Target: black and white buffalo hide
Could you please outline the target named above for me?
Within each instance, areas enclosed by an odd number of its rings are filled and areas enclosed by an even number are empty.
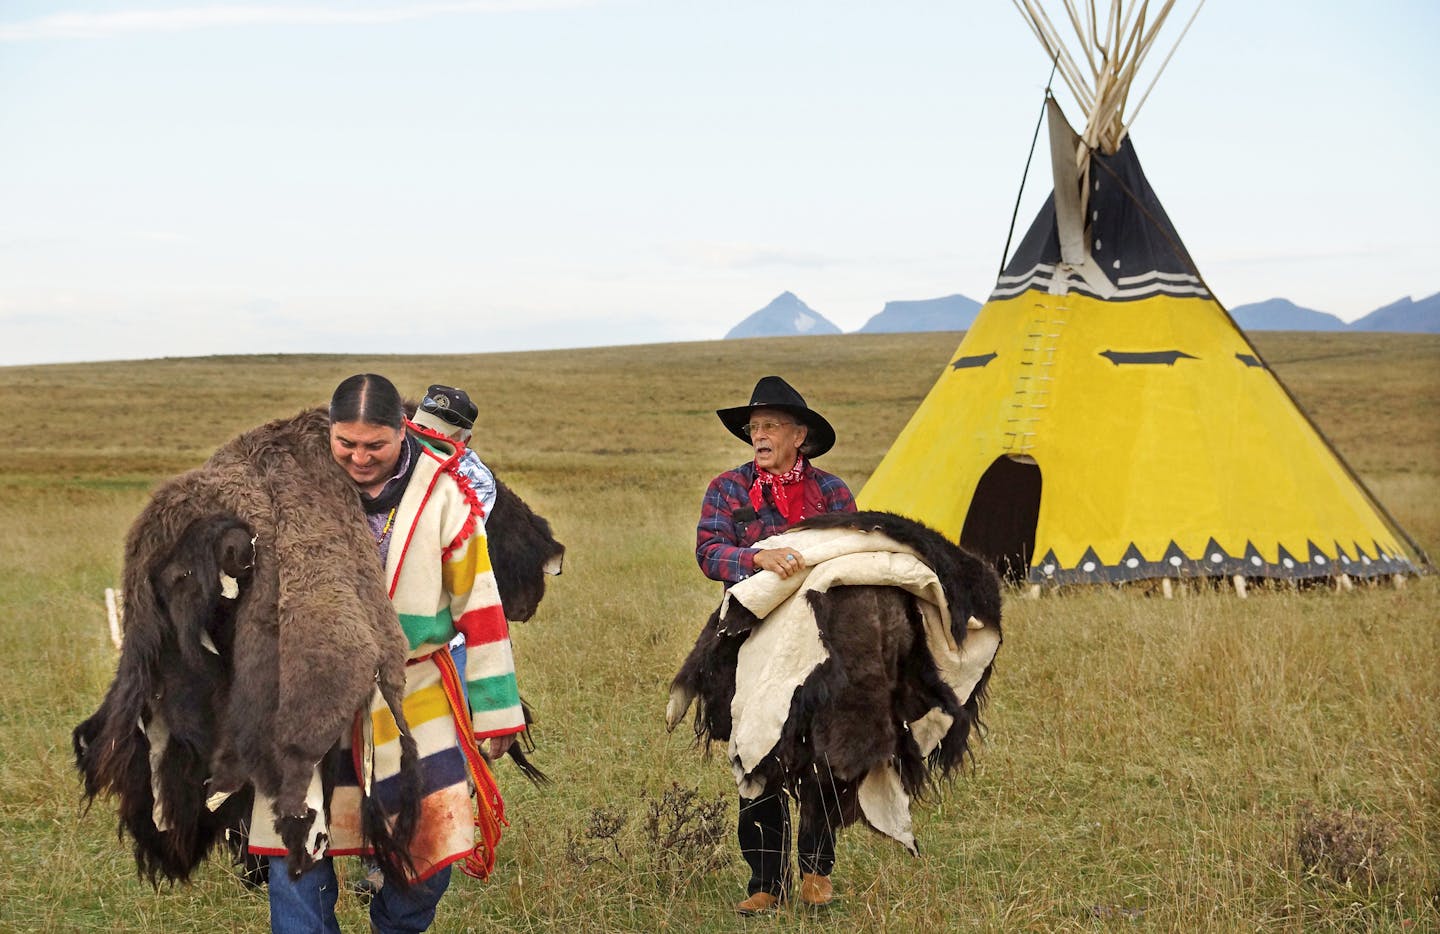
[[[131,674],[114,680],[98,711],[73,730],[72,741],[88,799],[113,790],[119,798],[121,828],[132,836],[138,870],[154,884],[161,878],[184,880],[218,840],[242,829],[249,816],[251,797],[248,791],[231,797],[213,810],[206,806],[207,784],[219,720],[230,692],[231,674],[226,658],[233,648],[235,613],[241,591],[249,587],[254,556],[251,529],[232,517],[214,516],[191,520],[172,549],[149,570],[143,594],[166,624],[135,628],[123,642],[120,669]]]
[[[827,657],[796,690],[778,744],[754,771],[770,787],[786,787],[801,800],[808,793],[795,782],[800,776],[829,775],[850,784],[841,801],[843,826],[860,817],[853,786],[872,769],[893,759],[906,794],[919,799],[963,765],[979,728],[993,661],[968,697],[961,698],[942,680],[927,646],[922,617],[913,596],[897,586],[841,586],[808,595]],[[998,576],[988,564],[921,524],[887,512],[832,513],[799,523],[792,529],[845,528],[879,532],[913,549],[940,579],[951,617],[951,633],[957,645],[964,643],[972,616],[999,631],[1001,598]],[[729,741],[732,729],[731,712],[739,650],[752,629],[763,622],[732,600],[722,624],[719,608],[711,616],[672,683],[672,698],[696,701],[694,727],[698,742]],[[922,754],[909,726],[937,707],[954,720],[928,756]],[[672,729],[684,710],[670,711]]]

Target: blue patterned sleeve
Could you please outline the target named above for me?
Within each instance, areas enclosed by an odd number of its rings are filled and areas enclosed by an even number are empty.
[[[497,491],[493,474],[473,450],[466,448],[457,464],[457,468],[480,502],[484,511],[484,516],[487,520],[494,508]]]
[[[847,485],[839,477],[829,474],[824,474],[820,480],[821,491],[825,502],[827,512],[857,512],[857,507],[852,494]]]
[[[696,559],[701,569],[709,579],[733,584],[754,573],[754,549],[739,546],[740,535],[733,518],[735,511],[749,501],[744,489],[727,474],[722,474],[711,482],[704,497],[701,516],[697,529]]]

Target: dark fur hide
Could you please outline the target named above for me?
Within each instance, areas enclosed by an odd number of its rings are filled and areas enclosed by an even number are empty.
[[[402,729],[403,771],[410,782],[393,825],[370,800],[361,817],[385,873],[402,886],[420,798],[413,743],[400,710],[407,645],[389,601],[380,565],[352,484],[330,456],[326,415],[316,409],[251,431],[220,449],[204,466],[161,485],[131,528],[124,555],[125,633],[118,670],[99,710],[73,731],[74,750],[88,800],[110,793],[118,799],[121,835],[131,834],[138,871],[151,881],[184,881],[221,838],[232,845],[250,880],[263,879],[263,869],[244,850],[254,786],[275,798],[285,839],[299,841],[310,821],[303,802],[312,766],[324,755],[378,682]],[[548,523],[497,480],[497,503],[487,522],[492,561],[508,619],[528,620],[544,596],[546,573],[558,573],[564,547],[554,540]],[[150,739],[136,724],[158,716],[171,733],[157,772],[164,809],[162,832],[154,822]],[[528,779],[545,782],[517,742],[510,754]],[[226,600],[219,591],[221,569],[239,582],[239,598]],[[215,813],[204,805],[209,793],[236,791]],[[292,846],[291,871],[305,869],[307,859]],[[200,633],[207,634],[216,651],[204,647]]]
[[[926,647],[921,614],[913,596],[897,587],[846,586],[808,595],[828,658],[807,677],[792,699],[790,712],[776,748],[754,770],[771,787],[781,784],[802,801],[810,796],[797,779],[814,775],[823,783],[835,779],[845,825],[859,818],[853,786],[872,768],[894,757],[906,792],[919,798],[964,763],[985,699],[993,662],[968,698],[959,698],[941,678]],[[999,630],[1001,602],[999,579],[989,565],[921,524],[887,512],[831,513],[797,524],[793,529],[840,527],[879,532],[914,549],[939,577],[951,615],[953,636],[959,645],[968,635],[967,620],[972,616]],[[716,609],[671,685],[696,697],[695,732],[700,742],[729,741],[738,652],[757,619],[739,603],[732,601],[723,625]],[[924,759],[906,725],[938,706],[955,719],[939,746]]]
[[[387,824],[376,805],[366,810],[363,824],[386,875],[404,886],[408,844],[418,816],[418,777],[415,749],[400,708],[408,647],[386,592],[379,562],[352,484],[330,455],[325,414],[309,412],[250,431],[221,449],[207,463],[160,486],[133,526],[127,540],[123,583],[125,635],[117,674],[99,710],[73,732],[76,755],[88,798],[111,793],[119,799],[122,831],[133,835],[140,872],[152,879],[185,880],[223,830],[237,825],[250,785],[275,799],[281,832],[293,839],[315,817],[303,800],[313,769],[378,685],[402,729],[402,772],[411,780],[394,824]],[[158,711],[173,734],[158,775],[170,827],[158,831],[153,821],[148,739],[135,725],[151,721]],[[237,601],[223,599],[215,567],[241,527],[256,541]],[[213,816],[204,808],[206,795],[224,791],[239,793]],[[199,647],[199,631],[210,631],[219,656]],[[308,867],[307,855],[291,851],[292,872]]]
[[[221,836],[248,821],[252,795],[247,788],[212,814],[204,803],[220,710],[224,708],[231,684],[229,666],[223,661],[234,641],[235,602],[220,596],[220,572],[234,577],[242,591],[248,588],[253,555],[250,529],[237,521],[220,516],[193,520],[150,576],[166,618],[182,624],[175,627],[143,627],[125,641],[121,669],[146,672],[146,677],[117,679],[98,711],[74,730],[72,740],[88,798],[119,788],[120,830],[131,833],[138,870],[155,885],[160,878],[185,879]],[[161,833],[154,823],[150,736],[139,727],[142,717],[148,730],[169,729],[158,771],[167,831]],[[212,655],[201,643],[203,631],[221,653]],[[199,621],[199,626],[184,626],[185,621]]]
[[[532,618],[545,594],[546,575],[560,575],[565,549],[554,537],[549,522],[532,511],[528,505],[497,477],[496,482],[496,498],[491,515],[486,518],[486,530],[492,566],[507,621],[527,621]]]

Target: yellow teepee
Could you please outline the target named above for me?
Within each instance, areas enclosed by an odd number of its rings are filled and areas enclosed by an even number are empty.
[[[1088,116],[1083,132],[1072,131],[1052,98],[1047,102],[1055,190],[999,278],[996,288],[940,377],[860,493],[859,506],[910,515],[992,559],[1013,578],[1038,584],[1206,576],[1303,578],[1414,573],[1427,559],[1334,451],[1204,283],[1139,166],[1123,112],[1131,83],[1174,2],[1164,4],[1154,22],[1114,0],[1106,24],[1065,4],[1081,45],[1079,56],[1069,56],[1036,0],[1017,1]]]

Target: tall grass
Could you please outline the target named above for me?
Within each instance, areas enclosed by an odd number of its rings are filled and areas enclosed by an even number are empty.
[[[501,769],[510,825],[495,876],[484,884],[457,877],[437,922],[437,930],[732,931],[746,873],[731,841],[734,789],[726,767],[662,727],[667,684],[720,593],[693,565],[693,527],[705,482],[746,455],[712,415],[715,408],[744,401],[757,376],[781,372],[835,423],[841,441],[824,463],[858,489],[954,349],[956,334],[770,340],[479,356],[223,358],[0,369],[0,405],[20,416],[0,457],[0,658],[0,930],[210,931],[264,929],[267,905],[218,861],[206,865],[191,884],[152,890],[138,879],[107,802],[83,812],[69,751],[69,730],[95,708],[114,669],[101,594],[118,579],[122,537],[154,481],[196,464],[237,430],[323,402],[339,378],[362,370],[382,371],[415,396],[433,381],[455,382],[488,402],[478,432],[486,459],[551,522],[570,552],[536,619],[514,630],[522,690],[540,714],[537,760],[556,782],[542,790]],[[973,771],[915,810],[921,857],[856,827],[841,836],[835,908],[743,923],[797,930],[1437,930],[1440,922],[1440,595],[1433,576],[1396,588],[1259,588],[1243,601],[1227,591],[1197,586],[1166,601],[1144,589],[1084,589],[1032,601],[1010,594],[983,742]],[[1261,351],[1368,484],[1432,554],[1440,543],[1440,338],[1382,335],[1260,335]],[[729,807],[719,844],[666,856],[645,816],[675,788]],[[1349,875],[1306,855],[1329,828],[1380,828],[1383,851]],[[363,931],[364,906],[343,896],[341,924]]]

